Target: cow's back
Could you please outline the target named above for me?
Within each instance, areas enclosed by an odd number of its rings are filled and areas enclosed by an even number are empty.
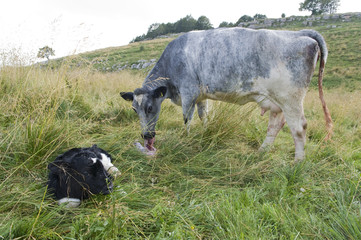
[[[176,86],[188,85],[191,83],[196,83],[210,92],[230,92],[236,89],[245,92],[249,92],[253,91],[253,86],[256,79],[271,79],[272,71],[278,68],[280,64],[284,64],[290,74],[295,86],[302,87],[308,85],[309,79],[304,76],[313,73],[315,63],[313,60],[318,50],[315,46],[317,45],[316,41],[308,37],[302,36],[300,32],[284,31],[260,30],[253,30],[241,28],[223,28],[205,31],[196,31],[185,34],[171,42],[165,51],[162,57],[166,63],[164,67],[166,74]]]

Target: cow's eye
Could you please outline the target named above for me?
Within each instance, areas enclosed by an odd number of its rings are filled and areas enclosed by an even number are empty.
[[[147,113],[150,113],[152,110],[152,106],[149,106],[147,110]]]

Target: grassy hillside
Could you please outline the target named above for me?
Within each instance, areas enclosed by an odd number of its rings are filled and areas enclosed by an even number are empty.
[[[88,63],[74,69],[74,57],[55,68],[21,67],[1,67],[0,75],[0,239],[361,239],[360,211],[361,153],[360,68],[359,33],[361,29],[360,23],[342,23],[343,27],[332,29],[324,27],[315,28],[325,36],[330,52],[324,81],[328,88],[324,94],[335,124],[335,132],[332,141],[326,143],[322,140],[326,133],[324,120],[317,90],[311,89],[305,98],[305,114],[308,121],[306,152],[307,158],[300,164],[293,164],[294,144],[289,130],[286,126],[277,138],[275,145],[268,153],[261,154],[256,151],[265,137],[268,117],[261,117],[259,108],[252,104],[242,106],[213,102],[208,126],[204,128],[199,119],[195,118],[189,137],[184,131],[181,109],[165,100],[157,127],[158,133],[156,144],[159,153],[153,158],[147,157],[138,152],[133,145],[139,138],[139,122],[129,103],[122,100],[119,95],[120,91],[132,90],[142,84],[146,71],[125,70],[120,72],[103,72],[94,70],[92,59],[113,56],[114,63],[121,59],[130,62],[142,59],[157,58],[169,40],[156,40],[88,53]],[[59,154],[73,147],[85,147],[97,144],[111,153],[115,164],[123,173],[115,180],[116,190],[109,196],[95,196],[85,202],[77,209],[66,209],[59,205],[46,193],[47,165]]]
[[[59,59],[53,60],[49,63],[50,66],[57,68],[64,64],[71,66],[73,68],[78,68],[89,67],[96,71],[103,72],[113,72],[118,70],[114,66],[120,67],[126,65],[129,67],[133,64],[137,64],[139,60],[144,60],[159,59],[160,56],[165,48],[171,40],[167,38],[165,39],[159,39],[151,41],[147,41],[129,44],[130,45],[119,47],[112,47],[98,50],[77,55]],[[150,71],[150,68],[147,68],[146,71]]]

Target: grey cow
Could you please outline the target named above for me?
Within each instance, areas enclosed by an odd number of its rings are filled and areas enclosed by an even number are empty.
[[[241,105],[252,101],[257,102],[261,108],[261,115],[270,110],[269,124],[266,137],[261,147],[263,149],[272,144],[277,134],[287,121],[295,143],[295,161],[304,159],[304,153],[305,137],[307,124],[304,116],[303,101],[318,60],[320,58],[319,79],[319,91],[328,130],[327,139],[332,135],[332,119],[323,98],[322,84],[323,72],[328,53],[325,41],[319,33],[313,30],[289,31],[263,30],[253,30],[241,28],[221,28],[204,31],[195,31],[187,33],[174,40],[167,46],[159,60],[146,78],[142,87],[137,89],[133,92],[120,92],[121,96],[126,100],[132,101],[133,108],[139,116],[146,147],[150,150],[154,150],[155,127],[160,112],[161,104],[166,98],[170,98],[175,104],[182,106],[184,121],[189,126],[196,104],[199,117],[203,120],[207,113],[207,99],[218,100]]]

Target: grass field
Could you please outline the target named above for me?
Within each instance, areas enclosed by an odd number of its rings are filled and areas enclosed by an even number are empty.
[[[204,128],[197,117],[192,124],[191,132],[188,137],[183,126],[181,108],[165,100],[157,126],[158,134],[156,144],[158,151],[156,158],[147,157],[138,152],[133,145],[140,137],[139,122],[129,103],[122,100],[119,95],[119,91],[132,90],[141,85],[146,72],[132,71],[123,71],[119,73],[102,73],[94,71],[92,67],[72,68],[66,63],[55,69],[41,69],[35,66],[1,67],[0,75],[0,239],[361,239],[361,118],[360,103],[361,95],[359,38],[355,38],[361,27],[355,23],[344,28],[321,30],[329,44],[330,54],[325,74],[325,97],[335,124],[333,140],[326,143],[322,141],[326,133],[322,110],[317,91],[313,84],[305,100],[305,114],[308,121],[306,160],[298,164],[293,163],[294,145],[288,126],[281,131],[273,148],[263,154],[256,152],[266,134],[268,117],[260,117],[260,109],[253,104],[242,106],[213,102],[208,125]],[[85,202],[77,209],[67,209],[59,205],[46,193],[47,163],[54,160],[57,155],[73,147],[88,147],[95,144],[111,153],[115,165],[123,174],[115,180],[116,188],[112,194],[105,196],[95,196]]]

